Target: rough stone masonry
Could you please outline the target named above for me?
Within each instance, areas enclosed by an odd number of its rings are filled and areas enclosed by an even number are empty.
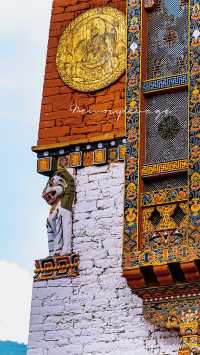
[[[178,346],[177,334],[164,330],[160,330],[144,321],[142,314],[141,300],[131,292],[122,276],[122,246],[123,224],[124,166],[123,162],[99,167],[87,167],[77,171],[76,182],[77,201],[74,208],[73,226],[74,242],[73,249],[80,254],[80,276],[74,279],[63,279],[34,283],[30,324],[28,355],[103,355],[170,355],[177,354]]]

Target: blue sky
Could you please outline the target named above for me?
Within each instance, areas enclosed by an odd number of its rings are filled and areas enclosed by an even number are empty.
[[[0,121],[1,143],[0,149],[1,171],[0,178],[2,201],[0,223],[1,237],[0,262],[1,288],[5,291],[0,293],[0,339],[18,340],[26,342],[28,333],[28,321],[33,267],[35,258],[47,256],[47,240],[45,226],[45,220],[48,212],[48,208],[41,198],[41,192],[46,182],[46,178],[37,174],[36,169],[36,155],[31,152],[31,146],[36,144],[45,64],[49,25],[50,21],[51,0],[18,0],[6,1],[0,0],[0,87]],[[17,309],[19,313],[21,321],[15,325],[14,317],[18,318]],[[21,291],[16,293],[14,299],[13,294],[18,287]],[[17,314],[13,313],[15,309]]]

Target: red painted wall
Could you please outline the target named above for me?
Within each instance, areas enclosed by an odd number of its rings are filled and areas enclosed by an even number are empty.
[[[38,139],[38,145],[56,145],[60,143],[74,144],[97,140],[111,139],[115,137],[121,137],[125,135],[125,124],[124,115],[100,113],[88,113],[82,112],[87,110],[96,111],[108,110],[117,111],[124,110],[125,106],[125,75],[109,87],[91,94],[79,92],[70,88],[60,79],[56,66],[56,58],[57,46],[61,35],[68,24],[79,15],[91,8],[102,6],[111,6],[125,12],[126,0],[54,0],[53,4],[48,46],[41,112]],[[75,113],[71,112],[72,106],[77,108]],[[77,106],[83,111],[78,112]]]

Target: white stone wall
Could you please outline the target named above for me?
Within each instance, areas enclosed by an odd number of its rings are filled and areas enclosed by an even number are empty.
[[[76,179],[77,187],[77,201],[74,211],[74,251],[80,252],[80,277],[73,279],[66,279],[44,282],[38,282],[34,284],[33,292],[28,355],[74,355],[78,354],[91,355],[172,355],[178,353],[178,338],[177,333],[156,329],[145,321],[142,316],[141,300],[131,292],[122,276],[121,262],[123,217],[124,164],[120,163],[101,167],[90,167],[78,170]]]

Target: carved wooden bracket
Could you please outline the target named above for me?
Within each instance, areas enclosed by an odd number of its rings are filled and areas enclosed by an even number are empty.
[[[181,339],[180,349],[178,355],[200,354],[200,294],[195,292],[199,287],[195,283],[193,289],[187,285],[179,289],[179,285],[170,287],[167,292],[167,288],[163,288],[162,296],[156,297],[144,300],[144,316],[146,320],[162,328],[173,329],[179,330]],[[182,294],[184,290],[186,294]]]
[[[180,347],[178,355],[189,355],[200,354],[200,274],[198,262],[193,262],[171,265],[159,265],[137,268],[124,271],[124,275],[126,278],[129,286],[137,295],[143,299],[143,314],[145,319],[160,328],[175,329],[179,330],[181,341]]]

